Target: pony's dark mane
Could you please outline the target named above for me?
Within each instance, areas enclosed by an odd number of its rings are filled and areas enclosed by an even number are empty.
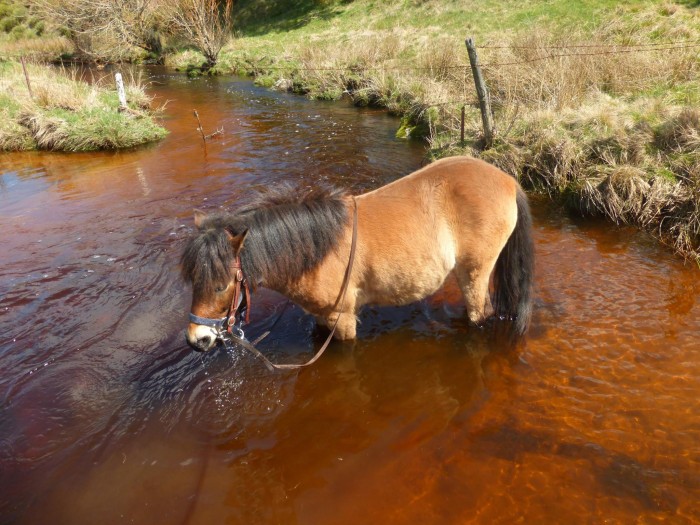
[[[244,274],[253,287],[262,282],[271,287],[296,281],[303,275],[317,266],[331,250],[335,249],[339,237],[348,221],[345,193],[332,187],[301,187],[284,184],[257,193],[247,205],[232,214],[220,213],[207,216],[201,225],[198,233],[188,241],[181,259],[182,275],[200,293],[209,294],[220,284],[228,282],[231,277],[231,266],[235,255],[229,237],[247,233],[240,255]]]

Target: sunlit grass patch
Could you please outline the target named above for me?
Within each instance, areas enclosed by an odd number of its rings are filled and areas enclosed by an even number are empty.
[[[77,70],[65,70],[32,64],[28,64],[29,87],[26,82],[21,65],[15,62],[0,62],[0,86],[4,95],[0,97],[0,112],[3,118],[0,127],[0,149],[7,151],[36,148],[63,151],[80,151],[131,147],[162,138],[167,132],[154,121],[148,109],[151,100],[137,79],[132,79],[127,90],[127,98],[131,111],[122,111],[111,77],[89,83],[82,80]]]

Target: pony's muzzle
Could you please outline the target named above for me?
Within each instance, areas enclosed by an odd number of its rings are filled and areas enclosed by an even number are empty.
[[[190,347],[199,352],[205,352],[211,349],[217,344],[218,337],[218,332],[212,327],[201,325],[191,323],[186,332],[186,340]]]

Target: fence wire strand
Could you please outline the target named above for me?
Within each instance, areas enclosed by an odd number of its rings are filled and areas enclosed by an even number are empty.
[[[518,46],[498,44],[488,44],[477,46],[477,49],[492,50],[502,49],[521,50],[543,50],[596,49],[600,51],[588,52],[558,53],[549,54],[528,59],[505,62],[492,62],[480,63],[481,67],[501,67],[518,65],[553,59],[571,57],[585,57],[637,53],[657,52],[683,50],[700,48],[700,40],[636,44],[578,44],[554,46]],[[400,65],[394,66],[364,66],[322,67],[304,67],[297,65],[262,65],[250,64],[251,68],[266,71],[287,71],[355,73],[359,73],[368,71],[385,72],[393,71],[397,72],[422,71],[435,72],[457,70],[467,70],[470,66],[466,64],[431,66],[422,66]],[[30,59],[39,59],[40,55],[36,53],[0,54],[0,60],[16,60],[23,57]]]
[[[626,44],[583,44],[561,45],[543,45],[534,47],[541,49],[566,49],[589,48],[609,49],[630,48],[628,49],[663,46],[680,46],[692,44],[700,44],[700,40],[688,40],[686,41],[658,42],[654,43]],[[481,49],[532,49],[534,46],[524,46],[501,44],[487,44],[476,46]]]
[[[566,53],[546,55],[524,60],[508,62],[486,63],[479,64],[483,67],[495,67],[510,66],[524,64],[551,59],[570,57],[584,57],[610,55],[635,53],[644,52],[667,51],[700,48],[700,42],[693,45],[645,48],[626,49],[622,49],[607,51],[602,51],[590,53]]]

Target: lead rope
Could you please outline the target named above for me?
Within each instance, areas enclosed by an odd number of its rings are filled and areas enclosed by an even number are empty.
[[[258,342],[268,335],[269,331],[257,339],[252,343],[237,335],[232,333],[228,334],[226,339],[233,340],[261,360],[270,371],[297,369],[309,366],[316,362],[322,355],[329,345],[335,332],[342,314],[340,310],[329,335],[323,345],[311,359],[305,363],[299,364],[274,364],[258,350],[255,346]],[[339,296],[332,308],[335,310],[344,303],[354,262],[357,241],[358,217],[356,199],[353,197],[354,210],[352,238],[348,264],[345,273]]]

